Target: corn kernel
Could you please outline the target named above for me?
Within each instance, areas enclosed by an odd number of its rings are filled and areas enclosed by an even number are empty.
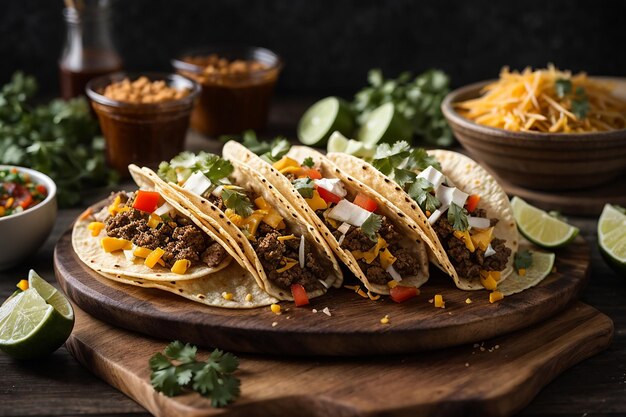
[[[245,299],[247,302],[251,302],[253,299],[253,298],[252,294],[248,293],[245,298]]]
[[[17,289],[18,288],[23,291],[27,290],[29,287],[28,281],[26,280],[20,280],[17,285]]]
[[[385,315],[380,321],[381,324],[389,324],[390,320],[389,321],[389,316],[387,315]]]
[[[467,304],[471,304],[472,302],[473,301],[469,298],[466,298],[465,303]]]
[[[434,297],[434,306],[437,308],[445,308],[445,303],[441,294],[436,294]]]
[[[503,299],[504,297],[504,296],[501,292],[497,291],[494,291],[490,293],[489,298],[490,303],[494,303],[495,302]]]
[[[392,280],[387,282],[387,286],[391,289],[391,288],[395,288],[398,284],[398,281]]]
[[[232,293],[224,292],[220,295],[226,300],[230,300],[229,301],[233,299],[233,295]]]
[[[281,314],[281,309],[280,305],[276,304],[271,304],[270,308],[272,312],[278,315],[279,314]]]

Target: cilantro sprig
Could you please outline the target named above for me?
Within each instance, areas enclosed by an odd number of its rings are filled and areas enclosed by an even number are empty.
[[[567,79],[557,79],[555,83],[555,90],[557,95],[560,99],[569,98],[571,101],[571,109],[575,116],[580,119],[585,118],[589,111],[589,101],[585,89],[580,86],[574,90],[571,80]]]
[[[378,238],[377,234],[382,225],[382,216],[372,213],[365,221],[361,226],[361,231],[372,241],[377,243]]]
[[[433,184],[424,178],[416,178],[415,182],[411,184],[407,191],[410,197],[417,202],[420,207],[425,211],[432,213],[441,206],[441,202],[433,195],[434,189]]]
[[[233,172],[234,168],[230,162],[217,155],[201,151],[197,154],[191,152],[185,151],[172,158],[170,162],[163,162],[159,165],[158,174],[163,180],[174,182],[184,182],[195,172],[200,171],[214,184],[221,184],[223,179],[227,177]]]
[[[315,165],[314,161],[312,157],[307,157],[303,160],[302,165],[303,166],[305,166],[311,168]]]
[[[210,399],[213,407],[223,407],[237,399],[240,393],[240,380],[232,375],[237,369],[239,365],[238,358],[230,353],[224,352],[216,349],[211,353],[206,361],[200,361],[196,360],[197,348],[189,344],[184,344],[179,341],[174,341],[167,346],[163,353],[157,353],[150,358],[149,363],[151,371],[151,383],[154,389],[168,396],[175,396],[187,391],[193,390]]]
[[[243,217],[247,217],[251,215],[253,211],[253,206],[248,197],[245,193],[236,189],[223,188],[221,195],[223,203],[226,207],[235,211],[235,213]]]
[[[252,152],[258,155],[271,164],[279,160],[288,152],[291,147],[291,145],[285,137],[279,136],[275,137],[272,141],[263,141],[259,140],[256,134],[253,130],[246,130],[243,135],[242,142],[243,145]]]
[[[519,251],[515,254],[514,261],[514,266],[517,271],[521,269],[525,269],[529,268],[532,264],[532,252],[528,250],[522,250],[524,251]]]
[[[452,225],[453,229],[460,231],[465,231],[469,228],[468,219],[468,214],[467,210],[461,207],[454,203],[451,203],[448,209],[447,218],[449,223]]]

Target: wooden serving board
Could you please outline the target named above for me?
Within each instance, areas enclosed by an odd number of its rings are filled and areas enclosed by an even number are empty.
[[[240,367],[236,374],[241,380],[242,396],[225,409],[212,409],[209,401],[194,393],[171,398],[157,393],[151,388],[148,361],[153,354],[164,349],[168,342],[143,337],[108,325],[75,308],[76,325],[65,346],[77,360],[101,378],[133,399],[156,416],[278,416],[293,415],[307,417],[348,416],[455,416],[459,415],[504,416],[514,414],[528,404],[542,388],[564,370],[608,347],[613,336],[613,324],[610,319],[591,307],[577,302],[560,314],[538,325],[484,343],[410,355],[355,359],[351,358],[281,359],[257,355],[240,355]],[[200,351],[200,356],[205,359],[206,351]]]
[[[267,307],[248,310],[232,310],[208,307],[160,290],[130,286],[110,281],[85,266],[72,249],[70,230],[60,238],[55,250],[54,261],[56,277],[63,289],[78,306],[95,317],[117,326],[167,340],[181,339],[201,346],[214,346],[231,351],[297,355],[325,355],[346,356],[403,353],[454,346],[487,339],[516,330],[546,319],[562,309],[579,295],[588,278],[590,256],[588,246],[581,237],[557,254],[556,270],[538,286],[493,304],[489,303],[487,291],[467,292],[458,290],[448,277],[435,274],[421,290],[421,295],[398,305],[385,296],[378,301],[367,300],[346,289],[332,289],[324,296],[311,300],[310,306],[298,308],[291,303],[282,303],[284,314],[276,315]],[[446,309],[435,308],[429,301],[436,294],[442,294],[446,304]],[[389,316],[390,324],[380,324],[384,316]],[[330,316],[322,312],[327,307]],[[465,302],[469,296],[471,304]]]

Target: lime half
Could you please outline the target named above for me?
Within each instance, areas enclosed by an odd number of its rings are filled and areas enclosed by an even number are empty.
[[[497,290],[503,293],[505,296],[517,293],[534,286],[538,284],[550,274],[554,267],[555,257],[555,253],[547,253],[531,250],[532,265],[525,270],[525,275],[520,275],[515,269],[503,282],[498,285]]]
[[[597,235],[598,233],[598,242],[601,252],[608,264],[612,266],[620,274],[626,276],[626,214],[614,206],[607,203],[604,207],[598,222]]]
[[[410,124],[403,115],[396,110],[393,102],[388,102],[376,108],[368,115],[357,133],[357,139],[367,144],[372,145],[382,142],[394,142],[398,140],[406,140],[411,142],[412,134],[412,128]]]
[[[361,158],[371,157],[375,154],[376,146],[367,144],[353,139],[348,139],[338,131],[334,131],[331,135],[328,141],[327,148],[327,152],[337,152],[346,153]]]
[[[73,310],[69,302],[61,293],[31,270],[29,277],[29,289],[18,294],[0,307],[0,350],[18,359],[30,359],[40,357],[51,353],[60,347],[67,339],[71,333],[74,322]]]
[[[563,246],[572,241],[579,234],[579,229],[570,225],[563,221],[551,216],[547,213],[527,203],[520,198],[516,196],[512,198],[511,203],[516,221],[520,232],[531,242],[539,246],[547,248],[553,248]]]
[[[297,132],[300,142],[307,145],[322,146],[326,144],[332,132],[338,131],[346,135],[351,135],[354,128],[354,122],[352,113],[347,104],[342,100],[336,97],[327,97],[313,104],[304,114],[299,122]]]

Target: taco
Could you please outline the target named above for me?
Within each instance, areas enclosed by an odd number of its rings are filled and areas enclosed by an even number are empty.
[[[129,166],[130,171],[141,189],[135,192],[119,192],[110,197],[107,204],[94,208],[93,214],[79,218],[74,225],[72,235],[73,247],[79,258],[89,267],[107,278],[128,284],[149,288],[159,288],[207,305],[232,308],[250,308],[269,304],[276,299],[266,294],[253,273],[253,267],[232,248],[219,231],[198,221],[192,213],[168,195],[169,190],[163,190],[158,187],[135,166]],[[223,293],[233,295],[224,298]]]
[[[339,258],[370,291],[381,294],[389,294],[390,288],[400,283],[404,286],[419,287],[428,279],[428,258],[425,243],[426,235],[418,226],[388,200],[357,179],[348,175],[320,153],[310,148],[283,146],[282,155],[270,154],[260,157],[237,142],[231,141],[225,145],[223,153],[226,158],[240,161],[258,171],[306,218],[315,225]]]
[[[225,231],[224,238],[230,240],[232,246],[241,249],[249,261],[254,265],[254,269],[269,294],[279,299],[295,300],[297,304],[306,302],[310,298],[322,295],[331,286],[340,286],[343,279],[342,272],[331,250],[315,228],[306,221],[274,188],[267,180],[245,165],[228,161],[218,156],[202,152],[197,155],[188,152],[184,152],[168,162],[160,164],[158,175],[147,168],[142,169],[154,182],[176,194],[178,201],[204,223],[219,226]]]
[[[393,145],[384,144],[379,146],[371,159],[371,164],[353,156],[341,153],[329,153],[328,157],[349,173],[359,178],[391,200],[427,233],[432,244],[431,259],[453,278],[457,287],[464,290],[493,289],[513,272],[514,255],[518,249],[519,237],[508,197],[495,180],[478,163],[459,153],[443,150],[426,151],[422,149],[413,149],[405,142],[398,142]]]

